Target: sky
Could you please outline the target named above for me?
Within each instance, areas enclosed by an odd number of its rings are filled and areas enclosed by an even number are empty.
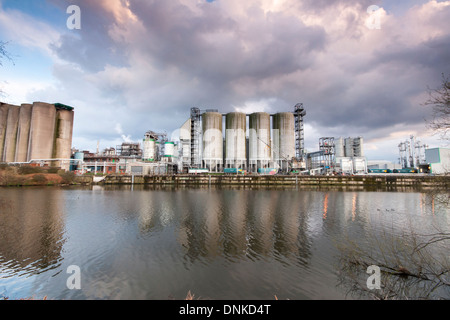
[[[223,113],[237,111],[270,113],[292,111],[297,103],[303,103],[307,113],[305,120],[305,143],[307,151],[317,151],[320,137],[363,137],[365,154],[369,160],[383,160],[398,161],[398,144],[413,135],[430,147],[449,146],[426,128],[426,120],[430,115],[430,108],[424,106],[430,88],[438,88],[442,81],[442,74],[450,75],[450,1],[406,0],[246,0],[66,0],[0,0],[0,41],[7,42],[7,49],[14,61],[3,59],[0,74],[1,101],[17,105],[38,101],[67,104],[75,108],[73,148],[95,151],[98,143],[101,149],[117,146],[125,141],[140,142],[147,131],[164,132],[176,138],[178,129],[190,117],[190,108],[217,109]],[[66,10],[71,4],[80,7],[80,29],[69,29],[67,23],[73,13]]]

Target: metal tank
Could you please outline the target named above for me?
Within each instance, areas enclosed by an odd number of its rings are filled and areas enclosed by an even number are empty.
[[[15,162],[27,162],[28,147],[31,118],[32,110],[32,104],[22,104],[20,108],[18,128],[17,137],[17,142],[15,158]]]
[[[7,123],[6,127],[4,144],[3,157],[4,162],[15,162],[15,158],[17,141],[17,133],[19,120],[20,106],[10,105],[9,104],[8,109]]]
[[[353,138],[353,149],[354,157],[364,157],[363,146],[363,138],[361,137],[355,137],[357,138]]]
[[[354,156],[353,143],[353,138],[350,137],[345,139],[345,156],[348,157],[352,157]]]
[[[261,168],[267,168],[271,159],[271,137],[270,118],[270,114],[263,112],[257,112],[259,113],[254,113],[249,116],[249,164],[251,172],[257,172]]]
[[[84,153],[82,152],[76,152],[74,155],[74,159],[79,160],[79,161],[74,162],[75,167],[76,165],[77,170],[82,170],[84,159]]]
[[[167,158],[173,158],[175,155],[175,143],[173,142],[166,142],[165,144],[164,153],[164,157]]]
[[[246,114],[238,112],[227,113],[225,123],[226,123],[225,140],[225,166],[228,168],[233,168],[246,169]]]
[[[335,157],[338,158],[345,157],[344,141],[345,140],[341,137],[335,139]]]
[[[211,172],[212,171],[218,172],[223,165],[223,147],[222,118],[222,114],[215,112],[205,112],[202,116],[203,148],[203,154],[202,163],[204,168],[208,168]]]
[[[73,132],[74,112],[71,110],[63,109],[56,107],[55,126],[54,142],[54,146],[52,154],[52,158],[59,159],[69,159],[71,156],[72,138]],[[68,171],[70,162],[66,161],[56,161],[53,165],[61,168]]]
[[[35,102],[33,103],[30,130],[29,149],[28,158],[30,160],[51,159],[53,155],[54,137],[56,118],[56,109],[54,105],[40,102]]]
[[[154,161],[157,159],[156,154],[156,143],[154,139],[149,138],[145,138],[143,141],[143,160],[146,161]]]
[[[273,116],[273,158],[279,165],[282,170],[288,170],[292,158],[296,156],[295,145],[295,128],[294,113],[284,112],[282,113],[278,113]]]

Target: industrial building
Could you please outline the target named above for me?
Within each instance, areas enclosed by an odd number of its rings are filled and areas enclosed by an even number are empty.
[[[363,139],[362,137],[350,137],[346,138],[340,137],[323,137],[319,139],[319,151],[307,153],[306,160],[308,170],[313,173],[324,174],[342,173],[343,174],[360,174],[367,173],[367,160],[364,156]]]
[[[53,166],[68,170],[70,165],[74,115],[73,107],[57,103],[51,104],[40,102],[35,102],[32,104],[23,104],[19,106],[2,103],[0,103],[0,162],[13,163],[38,163],[45,165]]]
[[[304,146],[303,118],[306,114],[303,104],[299,103],[294,108],[293,112],[282,112],[274,114],[259,112],[248,114],[237,112],[223,114],[214,109],[204,110],[197,108],[191,108],[191,117],[180,127],[180,142],[179,146],[180,158],[180,168],[183,173],[195,169],[206,169],[211,172],[236,171],[241,170],[256,173],[274,169],[284,172],[288,172],[296,168],[306,169],[303,161],[305,153]]]
[[[431,148],[425,150],[426,161],[429,166],[429,172],[433,174],[450,174],[450,148]]]

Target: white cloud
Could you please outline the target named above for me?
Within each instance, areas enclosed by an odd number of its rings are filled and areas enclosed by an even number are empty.
[[[53,72],[56,82],[50,85],[23,82],[23,91],[16,84],[11,91],[14,96],[63,101],[76,107],[76,133],[80,142],[94,144],[99,137],[104,141],[140,139],[147,130],[174,131],[188,118],[190,107],[216,108],[223,112],[238,110],[243,112],[264,111],[290,111],[296,103],[303,102],[307,111],[305,133],[309,148],[314,148],[321,136],[366,136],[367,146],[374,156],[389,148],[391,157],[397,152],[395,143],[405,132],[425,133],[423,118],[426,112],[420,105],[428,85],[433,87],[440,79],[440,74],[448,64],[450,1],[440,2],[432,1],[412,7],[399,17],[381,8],[381,30],[371,30],[365,26],[369,1],[256,0],[244,1],[233,0],[209,2],[193,0],[155,1],[134,0],[91,1],[81,0],[83,28],[77,37],[59,33],[48,24],[16,11],[0,11],[0,26],[5,26],[5,32],[25,46],[40,48],[56,59]],[[24,21],[22,31],[12,27],[12,21]]]

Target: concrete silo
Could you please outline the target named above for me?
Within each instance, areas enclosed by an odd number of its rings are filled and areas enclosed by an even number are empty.
[[[52,158],[57,159],[70,159],[71,155],[71,147],[73,131],[74,113],[72,108],[66,107],[57,104],[53,107],[56,108],[55,122],[54,137],[54,143],[52,155]],[[53,166],[61,167],[62,169],[67,170],[69,169],[70,162],[65,161],[65,162],[58,161],[53,163]]]
[[[53,155],[54,139],[55,135],[56,113],[56,109],[54,105],[40,102],[33,102],[30,130],[28,159],[31,160],[50,159]]]
[[[353,138],[353,153],[355,157],[364,157],[363,144],[363,138],[361,137],[355,137],[357,138]]]
[[[31,120],[32,108],[32,104],[22,104],[20,108],[19,121],[18,125],[17,140],[17,145],[16,149],[15,162],[27,162],[28,146],[29,137]]]
[[[233,168],[246,169],[246,114],[237,112],[227,113],[225,123],[226,123],[225,140],[225,167],[229,168]]]
[[[0,103],[0,162],[4,162],[3,155],[4,147],[6,131],[7,123],[7,119],[8,115],[9,105],[2,103]]]
[[[259,112],[258,113],[254,113],[249,116],[249,168],[252,172],[256,172],[260,168],[268,168],[269,164],[271,160],[271,138],[270,117],[269,113]]]
[[[338,158],[345,157],[345,148],[344,139],[341,137],[335,139],[335,157]]]
[[[288,171],[290,164],[291,160],[296,156],[295,143],[295,130],[294,113],[284,112],[282,113],[278,113],[273,116],[273,161],[277,161],[282,171]]]
[[[347,138],[345,138],[345,156],[348,157],[352,157],[354,156],[353,143],[353,138],[349,137]]]
[[[8,108],[7,124],[6,127],[4,144],[3,157],[4,162],[15,162],[15,158],[17,141],[17,135],[19,119],[20,107],[13,105],[9,105]]]
[[[211,171],[217,172],[222,169],[223,163],[223,147],[222,118],[222,114],[215,112],[205,112],[202,116],[203,148],[203,156],[202,163],[204,168],[207,168]]]

